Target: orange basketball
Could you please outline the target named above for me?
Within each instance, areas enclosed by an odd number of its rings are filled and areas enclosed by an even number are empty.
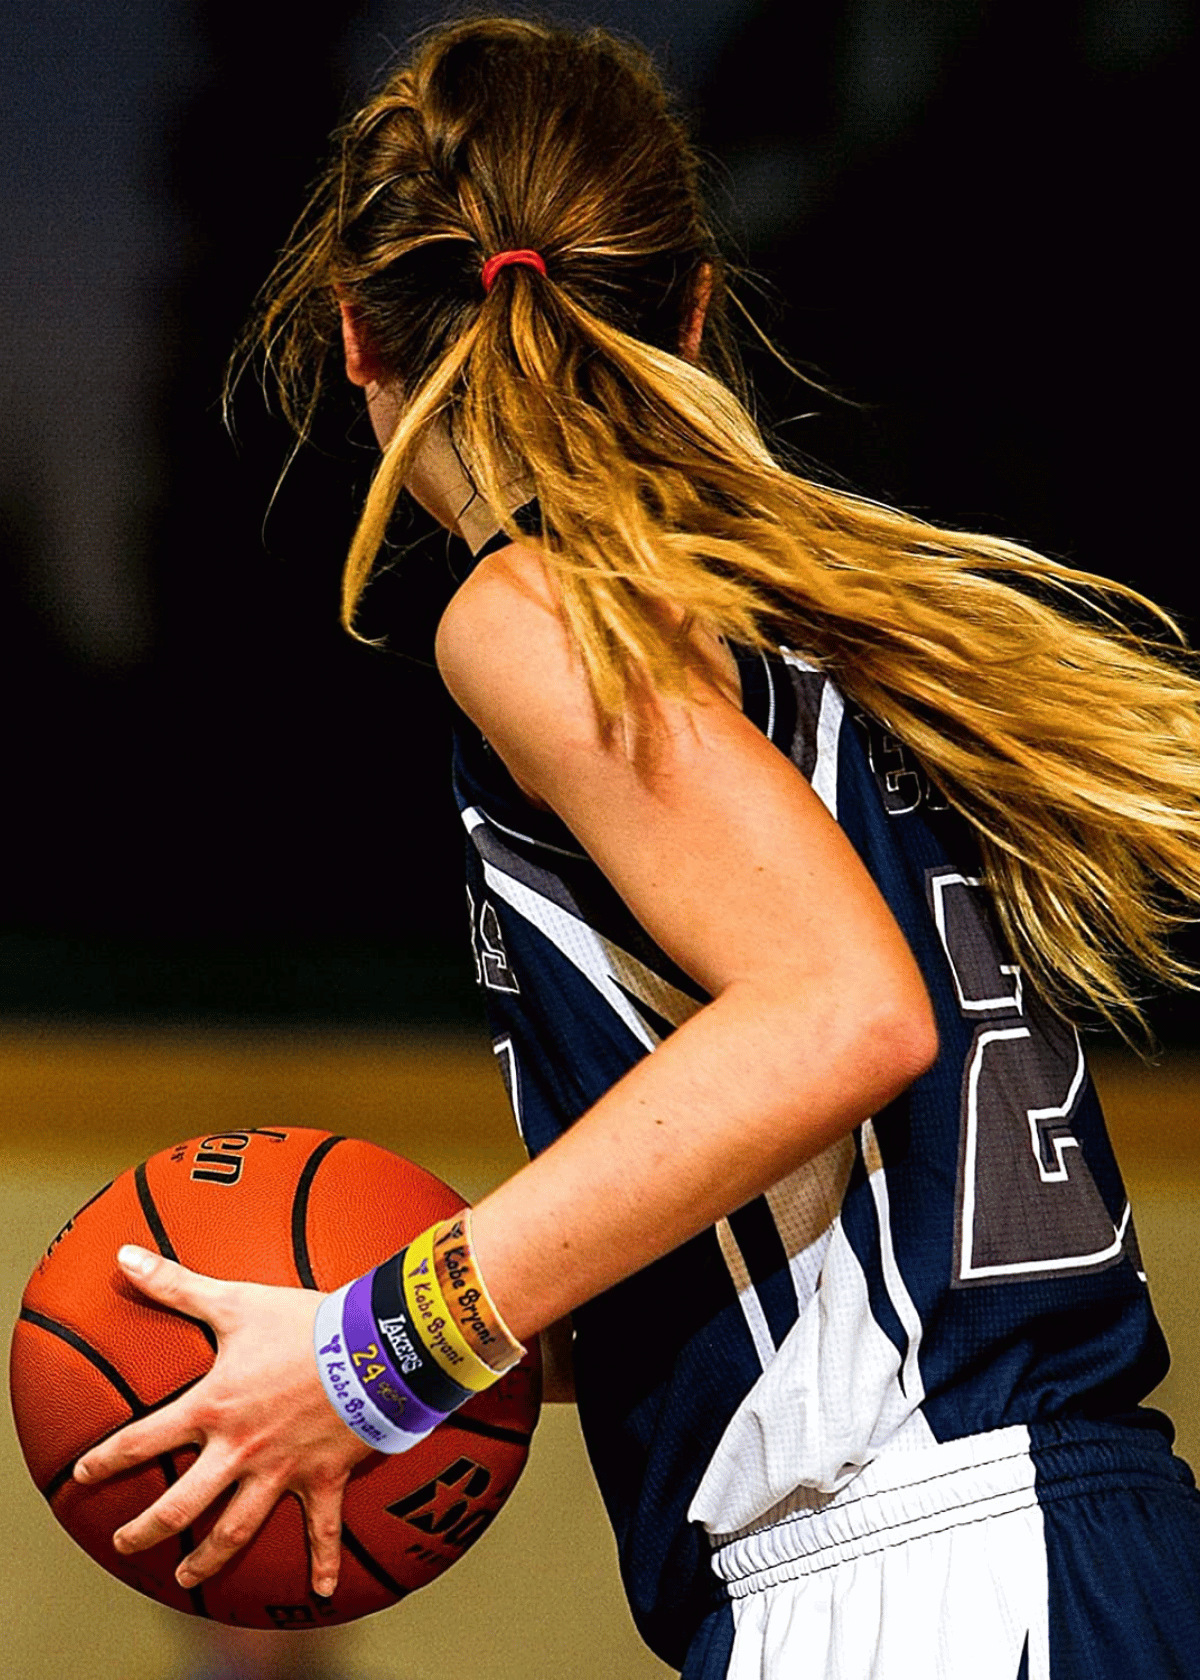
[[[466,1205],[452,1189],[421,1168],[371,1143],[304,1128],[218,1132],[163,1151],[102,1189],[55,1236],[26,1288],[11,1350],[11,1388],[17,1430],[30,1473],[60,1523],[97,1562],[139,1591],[180,1610],[247,1627],[293,1629],[344,1622],[388,1606],[449,1568],[492,1521],[521,1473],[539,1408],[541,1378],[536,1352],[404,1455],[371,1457],[357,1467],[346,1490],[341,1578],[330,1601],[312,1595],[303,1513],[295,1496],[285,1495],[253,1542],[210,1580],[187,1592],[176,1584],[173,1571],[218,1514],[211,1509],[196,1530],[127,1558],[115,1553],[112,1532],[151,1503],[191,1463],[196,1449],[182,1449],[90,1488],[72,1481],[76,1458],[122,1425],[169,1401],[208,1370],[214,1356],[211,1331],[140,1296],[115,1265],[118,1246],[134,1242],[212,1276],[331,1291],[378,1264],[434,1222]]]

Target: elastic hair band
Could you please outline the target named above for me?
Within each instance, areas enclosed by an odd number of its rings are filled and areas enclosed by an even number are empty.
[[[499,252],[488,259],[482,267],[482,283],[485,293],[489,293],[496,275],[505,266],[516,264],[532,267],[544,276],[547,272],[545,263],[542,257],[537,251],[524,249]]]

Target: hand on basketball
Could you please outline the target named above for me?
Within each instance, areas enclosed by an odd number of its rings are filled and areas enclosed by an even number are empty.
[[[189,1527],[218,1496],[236,1482],[234,1494],[209,1533],[175,1571],[185,1590],[210,1577],[252,1539],[284,1492],[294,1492],[303,1506],[309,1540],[313,1591],[326,1597],[334,1592],[339,1574],[342,1494],[351,1469],[372,1451],[336,1416],[322,1388],[313,1353],[313,1323],[321,1295],[313,1290],[227,1282],[199,1275],[164,1257],[126,1246],[117,1257],[126,1276],[157,1303],[208,1323],[217,1335],[218,1353],[211,1371],[185,1395],[115,1434],[79,1459],[75,1479],[90,1484],[187,1444],[199,1445],[200,1456],[152,1506],[113,1535],[118,1552],[140,1552]]]

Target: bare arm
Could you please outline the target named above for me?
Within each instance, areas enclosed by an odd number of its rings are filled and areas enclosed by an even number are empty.
[[[451,605],[439,633],[438,656],[446,683],[524,788],[566,822],[652,936],[714,999],[628,1074],[553,1146],[479,1205],[473,1218],[477,1252],[494,1297],[518,1337],[532,1334],[746,1202],[899,1094],[937,1054],[932,1014],[916,964],[886,905],[850,844],[799,773],[702,673],[691,701],[657,704],[656,738],[605,737],[539,560],[532,552],[513,547],[486,559]]]

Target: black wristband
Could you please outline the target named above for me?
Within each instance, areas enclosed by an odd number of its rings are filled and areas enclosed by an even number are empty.
[[[387,1343],[390,1354],[405,1382],[419,1400],[434,1410],[449,1413],[476,1396],[446,1373],[428,1351],[404,1299],[401,1282],[401,1267],[406,1250],[402,1250],[398,1255],[376,1268],[372,1286],[371,1307],[381,1338]]]

